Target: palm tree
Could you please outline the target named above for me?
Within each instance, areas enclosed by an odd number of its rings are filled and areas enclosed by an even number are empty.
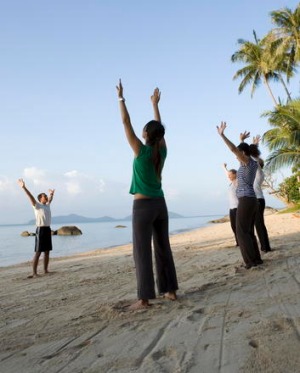
[[[247,85],[251,84],[251,98],[259,84],[263,81],[267,88],[276,107],[278,104],[273,94],[269,84],[269,80],[278,80],[278,75],[270,66],[269,57],[265,52],[265,45],[261,41],[257,39],[255,31],[253,31],[255,43],[242,39],[237,40],[240,47],[231,57],[231,61],[243,63],[245,66],[238,70],[233,77],[234,80],[241,78],[242,80],[238,89],[239,93],[241,93]]]
[[[272,11],[270,14],[272,21],[277,27],[271,31],[275,36],[276,40],[278,41],[277,50],[278,54],[284,54],[287,52],[289,56],[289,63],[293,66],[300,61],[300,4],[298,4],[294,12],[290,9],[286,7],[286,8],[280,10]]]
[[[271,31],[263,38],[262,42],[264,49],[265,58],[268,62],[269,68],[273,70],[278,76],[278,79],[281,83],[286,93],[288,102],[292,100],[291,95],[286,84],[289,83],[290,78],[294,76],[295,72],[296,72],[295,65],[290,63],[290,55],[285,51],[278,52],[281,48],[280,49],[281,44],[275,37],[273,31]],[[283,75],[287,76],[286,77],[287,83],[284,81]]]
[[[269,123],[273,128],[264,133],[262,140],[268,147],[271,152],[266,161],[266,165],[270,171],[276,171],[285,166],[290,166],[300,168],[300,99],[290,101],[287,105],[277,106],[274,111],[268,112],[262,115],[269,117]]]

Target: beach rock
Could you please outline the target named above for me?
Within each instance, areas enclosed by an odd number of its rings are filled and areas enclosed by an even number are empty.
[[[74,226],[64,226],[55,231],[57,235],[67,236],[74,235],[82,235],[82,232],[78,227]]]
[[[219,219],[214,219],[216,220],[209,221],[209,223],[224,223],[230,221],[229,215],[227,215]]]
[[[21,234],[22,237],[26,237],[30,236],[30,233],[27,231],[23,231]]]
[[[274,208],[267,206],[265,208],[264,215],[270,215],[278,212],[278,210]]]

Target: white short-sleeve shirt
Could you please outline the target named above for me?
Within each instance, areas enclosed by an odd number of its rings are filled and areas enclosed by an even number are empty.
[[[37,227],[50,226],[51,224],[51,214],[50,205],[48,204],[42,204],[38,202],[37,202],[35,206],[33,206],[36,219],[36,225]]]

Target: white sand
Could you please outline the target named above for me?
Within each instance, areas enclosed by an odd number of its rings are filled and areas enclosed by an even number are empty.
[[[178,301],[173,302],[158,298],[152,302],[153,306],[146,310],[129,311],[124,307],[136,300],[136,284],[131,245],[65,258],[51,259],[50,268],[54,273],[34,279],[26,279],[31,270],[30,263],[0,269],[1,301],[0,324],[0,373],[64,373],[149,372],[230,373],[241,372],[288,373],[300,373],[300,219],[292,214],[273,214],[265,217],[273,252],[263,255],[264,265],[247,271],[236,272],[235,267],[242,263],[239,250],[235,246],[229,222],[170,237],[179,281]]]

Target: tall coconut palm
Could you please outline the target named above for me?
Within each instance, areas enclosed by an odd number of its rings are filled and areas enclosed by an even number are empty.
[[[292,101],[286,105],[276,107],[274,111],[268,112],[262,115],[269,117],[269,123],[273,128],[264,133],[262,140],[268,147],[271,152],[266,161],[266,166],[272,171],[276,171],[285,166],[292,166],[300,169],[300,99]]]
[[[239,93],[243,92],[246,86],[251,84],[251,97],[252,97],[257,87],[263,82],[266,86],[276,107],[278,104],[269,85],[269,81],[273,80],[277,81],[279,77],[277,73],[273,71],[268,58],[269,57],[265,52],[265,46],[261,41],[257,39],[255,31],[253,31],[255,43],[239,38],[238,43],[240,47],[231,57],[231,62],[238,62],[244,64],[245,66],[238,70],[233,77],[234,80],[241,78],[242,80],[238,89]]]
[[[272,31],[276,38],[279,43],[278,44],[277,51],[282,54],[288,53],[290,58],[289,61],[291,65],[295,65],[298,62],[300,62],[300,4],[298,4],[294,12],[287,7],[283,9],[278,10],[270,12],[271,20],[277,26]]]
[[[295,64],[290,63],[290,56],[288,52],[282,51],[278,52],[281,48],[281,42],[276,39],[274,34],[272,30],[263,38],[262,43],[264,47],[264,51],[265,57],[268,61],[269,68],[278,74],[278,79],[281,83],[286,93],[287,97],[287,101],[292,101],[291,95],[288,89],[287,84],[292,76],[293,77],[296,71]],[[283,77],[284,75],[286,78],[286,83]]]

